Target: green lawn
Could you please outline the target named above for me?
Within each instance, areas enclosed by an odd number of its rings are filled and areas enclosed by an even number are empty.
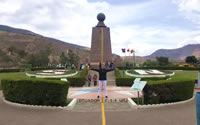
[[[2,79],[13,78],[20,78],[18,79],[31,78],[27,76],[26,75],[25,73],[27,72],[15,72],[13,73],[0,73],[0,90],[1,88],[1,81]],[[68,74],[76,72],[74,71],[76,70],[71,70],[67,72]],[[79,76],[81,74],[79,73],[75,76]]]
[[[70,70],[72,69],[65,71],[65,73],[63,75],[71,74],[76,72],[76,70]],[[40,73],[44,71],[42,70],[38,70],[36,71],[28,71],[28,73],[33,74]]]
[[[198,71],[188,71],[174,70],[176,71],[171,71],[176,73],[174,74],[176,75],[172,76],[172,79],[180,78],[183,79],[192,79],[197,80],[198,78]],[[124,73],[124,77],[127,78],[132,78],[132,76],[129,76],[125,74],[125,71]],[[120,73],[122,77],[123,75],[123,70],[120,70]]]

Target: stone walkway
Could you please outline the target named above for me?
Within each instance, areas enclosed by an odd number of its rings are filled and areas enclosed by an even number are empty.
[[[66,125],[101,125],[101,114],[100,110],[96,109],[95,111],[82,112],[80,108],[79,112],[77,106],[77,110],[72,111],[60,110],[53,110],[33,109],[29,108],[17,107],[5,104],[2,99],[2,93],[0,90],[0,125]],[[146,109],[135,109],[122,111],[116,109],[118,108],[118,104],[113,104],[116,106],[106,110],[110,107],[105,108],[106,121],[107,125],[196,125],[196,120],[195,101],[193,100],[183,104],[161,107]],[[98,105],[94,104],[94,108],[100,108],[100,104]],[[126,110],[126,105],[124,105]]]
[[[99,102],[83,102],[85,101],[81,102],[77,103],[77,104],[73,110],[73,111],[78,112],[101,112],[101,103]],[[105,111],[130,111],[132,110],[130,106],[127,102],[123,101],[125,102],[105,102],[104,105]]]
[[[68,98],[74,99],[72,98],[81,99],[97,99],[97,97],[98,87],[73,87],[75,88],[70,87],[69,90],[68,94]],[[136,98],[137,96],[137,91],[134,91],[129,88],[131,87],[119,87],[113,86],[109,86],[107,87],[108,99],[119,99]],[[102,90],[103,94],[103,98],[105,96],[104,91],[105,90]],[[142,95],[140,92],[140,96]],[[101,93],[100,96],[101,97],[102,97]]]

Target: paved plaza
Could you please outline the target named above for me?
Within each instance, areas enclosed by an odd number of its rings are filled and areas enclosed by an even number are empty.
[[[81,99],[97,99],[98,87],[76,87],[74,88],[69,88],[68,98],[74,99],[72,98]],[[138,96],[136,91],[131,90],[131,88],[129,87],[121,87],[111,86],[107,86],[108,99],[119,99],[136,98]],[[104,90],[102,90],[102,94],[100,94],[100,97],[104,97],[105,93],[104,95]],[[142,95],[141,91],[140,93],[140,97]]]
[[[107,125],[196,125],[196,120],[195,101],[193,100],[183,104],[161,107],[145,109],[130,109],[124,102],[124,106],[120,106],[120,104],[110,103],[105,103],[105,111],[106,121]],[[2,93],[0,90],[0,125],[66,125],[101,125],[101,110],[86,111],[88,110],[78,110],[76,109],[71,111],[63,110],[59,110],[35,109],[12,106],[4,103],[2,99]],[[95,107],[100,109],[100,103],[94,103]],[[119,109],[123,107],[125,109]],[[114,107],[111,105],[115,105]]]

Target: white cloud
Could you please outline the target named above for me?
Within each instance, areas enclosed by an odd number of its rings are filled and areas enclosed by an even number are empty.
[[[167,24],[164,26],[152,25],[144,26],[136,21],[140,20],[148,22],[147,17],[149,17],[155,13],[162,13],[158,10],[163,7],[158,7],[164,0],[157,0],[149,1],[138,4],[112,5],[106,2],[94,2],[90,3],[86,0],[63,0],[58,2],[57,0],[43,0],[39,1],[35,0],[5,0],[0,3],[0,24],[8,25],[21,28],[27,29],[45,36],[56,38],[68,42],[85,46],[90,47],[91,42],[91,38],[92,28],[97,24],[96,15],[100,12],[104,12],[106,16],[105,24],[110,27],[111,35],[112,47],[112,51],[117,54],[123,55],[121,52],[121,48],[133,48],[136,50],[136,54],[142,56],[150,54],[156,50],[162,48],[174,48],[187,44],[191,40],[198,41],[199,39],[198,35],[200,32],[198,31],[192,31],[188,29],[181,29],[171,26]],[[185,18],[189,19],[199,25],[198,19],[200,19],[196,11],[200,10],[199,0],[173,0],[178,5],[179,11]],[[155,20],[156,22],[160,17]],[[160,16],[162,14],[157,14]]]
[[[174,0],[172,1],[178,5],[178,9],[185,18],[193,22],[194,23],[199,24],[200,26],[200,1],[198,0]]]
[[[111,35],[113,47],[112,47],[114,52],[123,55],[121,51],[121,48],[128,48],[133,49],[135,50],[137,55],[143,56],[148,55],[154,52],[155,50],[160,49],[170,49],[180,47],[187,44],[190,44],[190,41],[185,41],[194,38],[194,40],[200,39],[199,38],[198,34],[199,36],[200,31],[194,31],[178,29],[173,27],[143,27],[135,25],[131,25],[124,27],[125,26],[120,26],[116,27],[111,30]]]

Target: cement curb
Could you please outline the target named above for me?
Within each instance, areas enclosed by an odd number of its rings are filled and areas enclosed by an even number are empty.
[[[30,74],[26,72],[26,75],[30,77],[33,76],[35,76],[37,78],[57,78],[68,77],[73,76],[78,74],[78,71],[75,72],[75,73],[64,75],[59,75],[55,76],[57,75],[53,76],[46,76],[42,75],[44,76],[40,75]]]
[[[169,106],[183,104],[191,101],[195,98],[194,94],[193,97],[187,100],[182,101],[178,102],[167,103],[155,104],[150,105],[152,104],[146,105],[137,105],[137,109],[151,108],[155,108],[160,107]]]
[[[8,101],[3,98],[3,102],[6,104],[10,105],[11,106],[20,107],[24,108],[37,109],[52,110],[73,110],[73,109],[77,103],[77,99],[73,99],[68,105],[63,107],[61,106],[55,107],[57,106],[49,106],[35,105],[31,105],[16,103]]]
[[[137,109],[137,104],[130,98],[128,98],[128,103],[131,107],[133,109]]]

